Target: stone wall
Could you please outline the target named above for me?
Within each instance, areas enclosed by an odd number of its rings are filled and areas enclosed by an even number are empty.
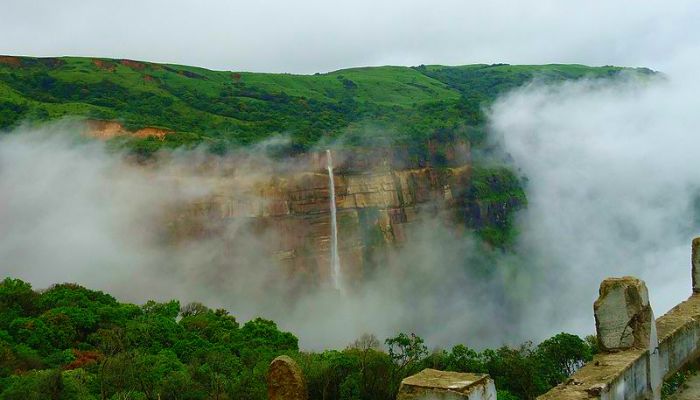
[[[662,379],[666,379],[700,356],[700,294],[694,291],[690,297],[656,320],[649,334],[650,349],[632,345],[618,351],[604,352],[596,355],[593,360],[581,368],[564,383],[537,398],[541,400],[573,400],[592,399],[617,400],[659,399],[659,389]],[[698,241],[696,239],[693,254],[693,271],[697,271],[696,250]],[[629,324],[630,320],[620,321],[622,326]]]
[[[693,294],[689,299],[681,303],[657,320],[657,329],[659,333],[659,366],[661,374],[664,378],[670,377],[681,367],[697,359],[700,355],[700,294]]]

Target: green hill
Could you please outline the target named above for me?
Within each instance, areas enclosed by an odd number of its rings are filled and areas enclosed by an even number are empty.
[[[464,135],[476,146],[483,137],[483,105],[493,101],[497,95],[537,78],[551,81],[589,77],[606,77],[621,73],[622,67],[590,67],[575,65],[514,66],[501,64],[493,65],[397,67],[393,66],[346,69],[323,74],[303,75],[216,71],[193,67],[124,60],[67,57],[61,58],[40,58],[0,56],[0,129],[9,129],[25,121],[45,121],[70,116],[102,120],[118,120],[131,130],[147,127],[157,127],[175,131],[163,140],[131,138],[125,144],[138,152],[149,153],[161,147],[191,146],[205,143],[216,151],[256,142],[277,134],[289,134],[292,144],[289,151],[303,151],[322,140],[331,140],[343,135],[349,144],[388,137],[392,140],[417,142],[437,134]]]
[[[131,133],[147,126],[170,131],[163,136],[118,135],[110,142],[117,148],[125,148],[141,156],[147,156],[162,148],[205,146],[219,155],[232,148],[252,144],[280,134],[290,137],[289,144],[278,145],[268,154],[284,156],[306,151],[318,144],[342,140],[342,146],[363,146],[399,144],[406,148],[414,165],[447,166],[446,148],[457,139],[466,139],[474,149],[485,143],[485,117],[483,109],[499,95],[534,80],[553,82],[588,77],[601,78],[614,76],[627,69],[618,67],[590,67],[579,65],[551,65],[533,66],[491,65],[398,67],[394,66],[353,68],[323,74],[303,75],[213,71],[201,68],[134,61],[91,58],[39,58],[0,56],[0,132],[20,125],[69,117],[118,122]],[[505,246],[515,237],[512,214],[526,203],[519,179],[510,168],[480,168],[480,160],[474,160],[475,178],[463,191],[465,201],[494,198],[508,212],[498,223],[478,228],[477,233],[488,242],[500,247]],[[639,73],[650,74],[650,70],[638,69]]]

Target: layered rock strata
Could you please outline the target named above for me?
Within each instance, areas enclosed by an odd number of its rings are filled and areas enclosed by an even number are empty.
[[[473,170],[466,156],[452,157],[452,166],[439,168],[412,166],[405,168],[408,158],[399,151],[391,155],[339,155],[340,165],[336,168],[335,183],[340,262],[344,281],[351,284],[361,281],[377,268],[390,268],[392,254],[411,239],[413,225],[435,218],[453,227],[456,235],[467,229],[504,224],[511,212],[520,206],[516,199],[506,197],[486,200],[479,199],[472,184]],[[181,207],[171,226],[171,234],[178,240],[225,234],[228,226],[244,226],[238,230],[265,238],[265,246],[286,272],[309,283],[330,282],[330,219],[328,178],[324,155],[312,154],[286,171],[278,170],[269,171],[257,170],[253,173],[230,172],[213,179],[211,194]],[[371,157],[377,157],[372,168],[368,164]]]

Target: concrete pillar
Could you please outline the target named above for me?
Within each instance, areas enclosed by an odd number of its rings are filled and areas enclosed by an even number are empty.
[[[691,258],[692,270],[692,277],[693,293],[700,293],[700,237],[693,239],[692,244],[692,254]]]
[[[463,373],[442,371],[431,369],[424,369],[423,371],[402,380],[396,400],[496,400],[496,392],[493,380],[486,374]]]
[[[279,356],[272,361],[269,368],[267,376],[268,396],[269,400],[308,400],[308,393],[305,381],[301,370],[294,360],[287,356]]]
[[[635,348],[641,349],[649,347],[652,325],[656,323],[653,318],[653,313],[648,298],[648,291],[644,282],[634,277],[624,277],[620,278],[607,278],[600,284],[599,296],[594,305],[594,312],[596,324],[596,329],[599,346],[602,351],[611,352]]]

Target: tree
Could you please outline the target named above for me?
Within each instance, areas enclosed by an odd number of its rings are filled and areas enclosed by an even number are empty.
[[[348,347],[350,349],[356,349],[365,352],[369,350],[379,350],[381,345],[381,344],[377,338],[374,334],[364,333],[357,339],[351,343]]]
[[[542,365],[541,369],[545,372],[550,385],[554,386],[565,379],[586,363],[592,359],[592,354],[591,349],[587,342],[583,340],[578,336],[565,333],[561,333],[542,342],[537,348],[537,355]]]
[[[400,333],[395,337],[386,339],[385,344],[387,345],[389,355],[399,367],[399,369],[402,369],[408,365],[419,360],[428,354],[427,348],[424,344],[424,340],[413,333],[410,334]]]
[[[424,344],[424,340],[413,333],[408,334],[400,333],[395,337],[386,339],[385,343],[388,349],[388,353],[395,366],[392,370],[390,383],[388,383],[394,396],[398,390],[401,380],[406,376],[414,372],[415,366],[419,364],[420,360],[428,354],[427,348]]]
[[[240,335],[241,345],[248,348],[266,348],[275,352],[294,351],[298,351],[298,338],[288,332],[280,331],[277,326],[273,321],[267,320],[261,318],[257,318],[244,324],[240,331]]]
[[[147,301],[142,307],[144,313],[148,315],[156,315],[175,320],[175,318],[179,315],[180,311],[180,303],[176,300],[172,300],[166,303],[159,303],[152,300]]]
[[[450,370],[460,372],[466,372],[481,373],[486,372],[486,367],[482,358],[476,351],[460,344],[453,347],[447,358],[447,369]]]
[[[539,395],[547,391],[550,387],[538,368],[540,366],[530,343],[527,342],[518,348],[512,348],[505,346],[495,350],[485,350],[482,354],[488,372],[496,383],[497,388],[506,390],[519,398],[529,400],[534,399]]]
[[[198,315],[203,314],[209,311],[209,309],[201,303],[197,302],[191,302],[181,308],[180,313],[182,317],[194,316]]]
[[[35,316],[38,309],[37,302],[39,295],[33,291],[30,284],[18,279],[12,279],[8,277],[3,280],[0,284],[0,329],[7,329],[11,321],[16,318],[22,316]]]

